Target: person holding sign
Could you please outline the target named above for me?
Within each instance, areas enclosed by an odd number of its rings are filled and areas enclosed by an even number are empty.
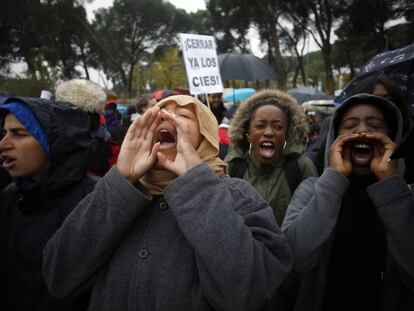
[[[199,101],[191,96],[177,95],[165,99],[133,121],[125,138],[117,163],[98,183],[94,192],[79,204],[44,250],[44,275],[51,293],[57,297],[66,297],[83,290],[93,289],[89,310],[256,310],[264,307],[289,272],[291,264],[291,255],[285,238],[277,225],[270,207],[249,184],[242,180],[227,177],[227,166],[218,157],[218,144],[217,123],[211,111]]]

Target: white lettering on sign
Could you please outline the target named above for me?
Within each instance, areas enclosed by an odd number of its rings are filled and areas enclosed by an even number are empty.
[[[180,38],[186,70],[190,92],[192,95],[201,94],[218,93],[223,91],[223,87],[220,74],[215,42],[214,37],[210,36],[189,34],[180,34]]]

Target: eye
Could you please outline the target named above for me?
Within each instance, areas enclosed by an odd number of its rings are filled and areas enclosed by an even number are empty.
[[[189,116],[184,113],[179,113],[177,114],[179,117],[183,117],[189,119],[190,119],[190,116]]]
[[[382,129],[383,127],[383,125],[379,123],[369,123],[368,126],[369,126],[376,129]]]
[[[264,127],[264,125],[262,124],[256,124],[255,127],[257,129],[263,129]]]
[[[10,131],[12,135],[12,136],[17,137],[25,137],[30,136],[32,135],[27,132],[28,131],[20,130],[13,130],[11,131]]]
[[[342,128],[346,129],[350,129],[355,127],[356,125],[357,127],[357,122],[355,121],[350,120],[345,122],[344,122],[342,126]]]

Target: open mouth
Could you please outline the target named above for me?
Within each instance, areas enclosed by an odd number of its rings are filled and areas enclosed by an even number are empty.
[[[3,156],[1,157],[2,161],[2,166],[7,169],[11,168],[16,162],[16,159],[12,157],[7,156]]]
[[[362,164],[367,164],[371,161],[373,154],[373,148],[371,144],[367,142],[361,141],[355,141],[351,146],[351,152],[354,162]]]
[[[275,148],[274,143],[270,142],[262,142],[260,145],[260,153],[262,157],[267,158],[271,158],[274,156],[275,152]]]
[[[161,129],[158,133],[157,138],[157,142],[161,143],[160,144],[160,150],[163,150],[171,148],[175,146],[176,144],[176,139],[173,133],[166,129]]]

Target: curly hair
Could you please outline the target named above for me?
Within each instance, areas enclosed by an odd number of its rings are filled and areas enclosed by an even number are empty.
[[[303,144],[305,141],[307,136],[308,126],[306,116],[295,99],[286,93],[278,90],[269,90],[260,91],[250,97],[240,105],[231,123],[229,131],[229,136],[231,143],[242,150],[247,150],[249,145],[246,135],[255,112],[259,108],[266,105],[273,105],[285,112],[288,122],[288,127],[286,139],[288,144]]]

